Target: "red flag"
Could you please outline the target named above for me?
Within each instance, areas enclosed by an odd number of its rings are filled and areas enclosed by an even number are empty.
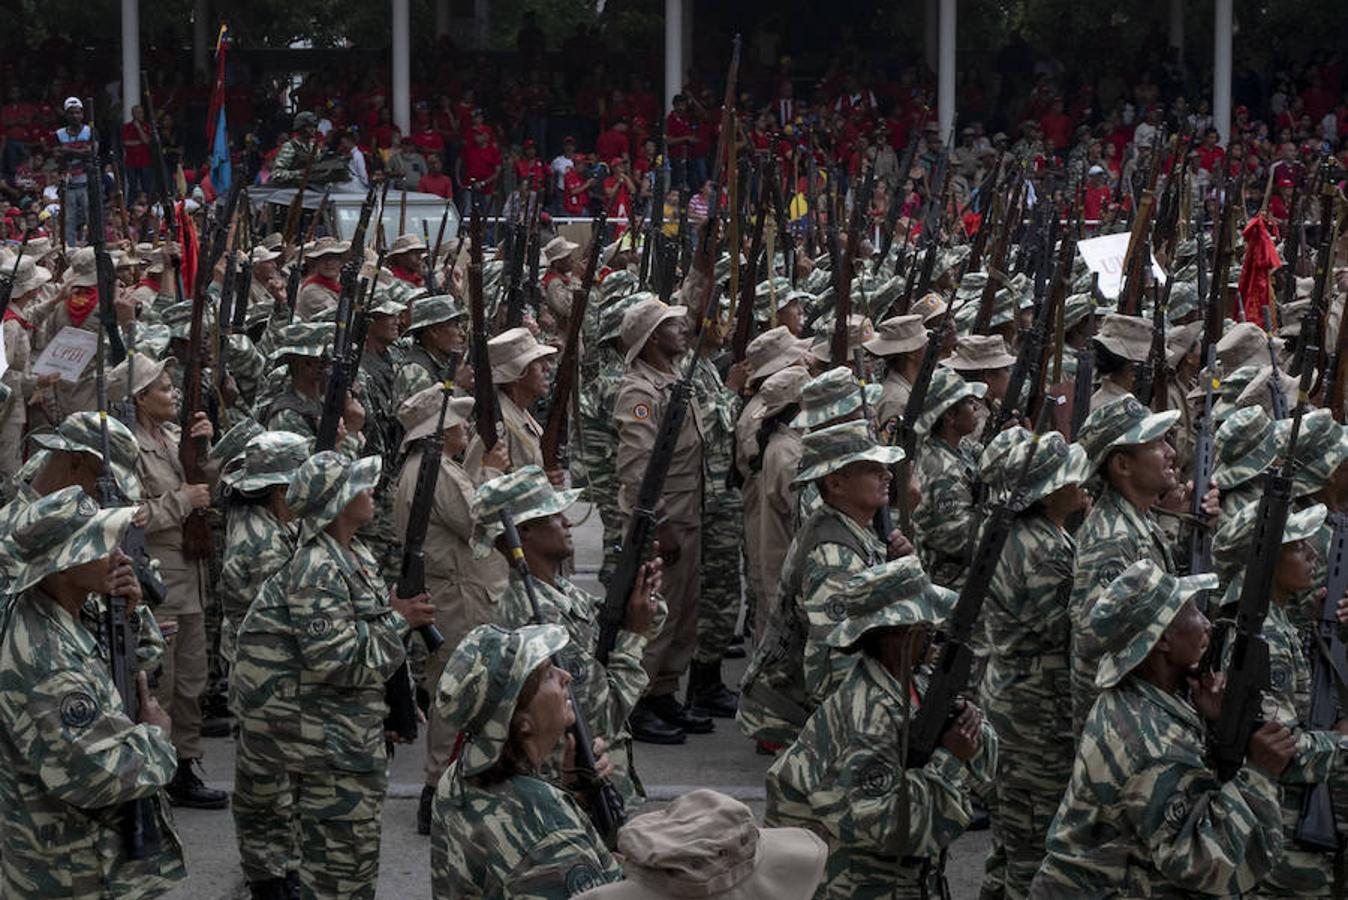
[[[214,147],[215,134],[220,117],[220,112],[225,99],[225,74],[226,52],[229,44],[227,28],[223,23],[218,36],[216,57],[217,63],[216,81],[213,88],[206,122],[207,132],[206,147]]]
[[[1283,265],[1262,214],[1256,214],[1247,224],[1242,232],[1246,245],[1239,283],[1239,292],[1244,311],[1244,320],[1265,326],[1264,309],[1270,304],[1271,290],[1271,272]]]
[[[176,204],[176,214],[179,225],[179,236],[181,255],[181,272],[185,291],[191,294],[195,291],[195,286],[200,253],[199,243],[195,224],[190,215],[186,214],[183,200]]]

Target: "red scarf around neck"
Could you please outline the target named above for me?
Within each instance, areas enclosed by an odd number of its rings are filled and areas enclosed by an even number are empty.
[[[340,282],[317,273],[314,273],[304,280],[305,285],[315,284],[328,290],[336,294],[340,294],[341,290],[341,286]]]
[[[77,327],[81,326],[85,320],[98,306],[98,290],[93,287],[78,287],[73,289],[71,294],[66,301],[66,308],[73,325]]]

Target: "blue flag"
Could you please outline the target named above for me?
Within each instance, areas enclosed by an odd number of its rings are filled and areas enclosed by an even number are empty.
[[[226,124],[225,110],[223,104],[219,108],[211,153],[210,170],[212,184],[218,194],[222,195],[228,191],[232,180],[232,170]]]

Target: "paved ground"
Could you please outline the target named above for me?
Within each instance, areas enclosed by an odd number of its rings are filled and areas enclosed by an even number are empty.
[[[694,787],[713,787],[745,801],[760,816],[763,810],[763,774],[771,760],[755,753],[752,743],[739,734],[732,721],[718,720],[716,734],[691,737],[683,747],[637,746],[637,768],[654,802],[667,801]],[[414,816],[421,785],[423,756],[420,746],[399,749],[391,764],[389,797],[384,810],[379,899],[429,897],[429,839],[415,834]],[[175,818],[187,852],[188,883],[167,896],[175,900],[223,900],[248,896],[238,867],[232,817],[228,811],[208,812],[177,809]],[[948,868],[955,900],[975,900],[989,842],[986,832],[966,835],[953,846]],[[592,575],[598,569],[599,533],[597,517],[592,516],[576,528],[577,581],[587,588],[598,589]],[[206,739],[206,781],[226,790],[233,784],[233,743],[226,739]],[[727,665],[727,680],[738,679],[743,662]]]

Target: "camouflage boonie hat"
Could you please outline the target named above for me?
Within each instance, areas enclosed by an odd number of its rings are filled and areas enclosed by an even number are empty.
[[[367,310],[370,315],[400,315],[408,310],[408,304],[404,298],[405,293],[394,285],[376,287]],[[399,280],[398,284],[406,284]]]
[[[46,450],[84,453],[102,461],[102,419],[97,411],[83,411],[69,414],[53,432],[37,432],[30,435],[30,441]],[[111,469],[119,489],[130,500],[140,500],[141,487],[137,471],[140,450],[134,434],[122,421],[110,415],[107,419]]]
[[[472,540],[476,557],[486,555],[504,528],[499,519],[501,511],[508,509],[517,525],[563,512],[576,503],[582,493],[581,489],[554,489],[542,468],[536,465],[527,465],[507,474],[488,480],[477,488],[471,505],[474,519],[476,523]]]
[[[605,304],[599,313],[600,321],[600,335],[598,341],[602,343],[616,339],[620,336],[622,321],[627,311],[637,304],[647,299],[659,299],[655,294],[648,292],[637,292],[622,296]]]
[[[1176,241],[1173,257],[1173,262],[1177,263],[1194,259],[1197,255],[1197,241],[1193,238]]]
[[[240,456],[251,439],[267,430],[253,418],[247,417],[228,430],[210,450],[207,458],[213,462],[223,466]]]
[[[1094,311],[1095,306],[1092,296],[1088,293],[1077,293],[1068,296],[1064,301],[1063,314],[1064,329],[1069,331],[1081,322]]]
[[[1223,518],[1213,537],[1212,548],[1214,569],[1222,583],[1228,583],[1245,568],[1249,561],[1259,513],[1259,501],[1250,501],[1232,515]],[[1328,511],[1324,504],[1316,504],[1303,510],[1289,513],[1280,543],[1287,544],[1313,537],[1325,523]]]
[[[275,362],[281,362],[292,356],[296,357],[321,359],[328,356],[335,338],[335,322],[300,322],[296,321],[285,326],[278,340],[278,346],[271,352],[271,359]]]
[[[1308,495],[1327,486],[1338,467],[1348,460],[1348,426],[1335,423],[1330,410],[1321,408],[1304,414],[1295,452],[1294,495],[1299,497]],[[1291,424],[1283,424],[1276,439],[1280,453],[1284,454]]]
[[[1149,560],[1140,560],[1129,565],[1106,589],[1089,613],[1089,626],[1092,633],[1101,636],[1102,650],[1094,685],[1102,690],[1114,687],[1130,672],[1143,662],[1186,601],[1199,591],[1217,589],[1218,577],[1211,573],[1176,578]]]
[[[433,295],[421,298],[413,303],[410,322],[408,329],[409,333],[441,323],[465,317],[467,313],[465,309],[461,308],[450,295]]]
[[[902,460],[905,454],[901,448],[878,443],[868,422],[860,419],[809,432],[802,438],[802,454],[797,473],[791,484],[802,485],[814,481],[839,470],[854,462],[867,461],[889,466]]]
[[[966,304],[980,299],[987,283],[988,275],[984,270],[965,272],[955,292],[954,299],[959,302]]]
[[[1177,280],[1170,290],[1169,302],[1165,310],[1167,321],[1173,323],[1186,316],[1201,309],[1196,284],[1187,280],[1183,281]]]
[[[933,269],[932,280],[934,281],[946,273],[962,265],[970,256],[972,247],[967,244],[961,244],[938,251],[937,258]]]
[[[875,316],[886,316],[890,308],[899,297],[903,289],[903,279],[896,275],[883,280],[875,278],[859,278],[853,282],[853,300],[854,304],[868,310]]]
[[[160,357],[167,351],[172,335],[171,330],[160,322],[141,323],[136,329],[135,342],[135,350],[142,358],[151,359]]]
[[[751,340],[746,349],[746,361],[748,365],[750,382],[767,377],[789,366],[798,364],[803,361],[811,343],[809,339],[795,337],[784,324],[764,332]]]
[[[373,488],[378,481],[382,465],[382,457],[376,455],[364,457],[354,461],[335,451],[322,451],[308,458],[294,474],[285,499],[287,505],[298,519],[303,520],[302,540],[309,540],[326,528],[361,491]]]
[[[782,309],[789,302],[786,298],[793,290],[789,279],[775,275],[771,278],[763,280],[756,285],[754,299],[755,307],[761,318],[766,318],[770,315],[772,302],[775,297],[777,310]]]
[[[192,303],[185,301],[167,306],[160,315],[160,323],[169,328],[171,339],[189,340],[192,314]],[[203,332],[209,325],[209,314],[203,314]]]
[[[927,347],[930,334],[924,326],[920,315],[909,314],[889,318],[879,323],[874,336],[861,345],[868,353],[880,357],[911,352]]]
[[[510,725],[519,696],[531,674],[570,642],[566,630],[560,625],[530,625],[511,631],[494,624],[485,624],[471,630],[453,651],[443,670],[436,688],[436,709],[451,729],[461,733],[464,741],[456,764],[459,776],[473,776],[488,770],[500,757],[508,741]]]
[[[916,555],[910,555],[869,568],[850,577],[841,591],[830,598],[823,608],[809,615],[811,628],[834,626],[825,639],[829,646],[848,651],[854,650],[864,634],[874,629],[925,624],[938,628],[952,612],[958,596],[956,592],[932,583]]]
[[[923,410],[914,425],[915,431],[920,435],[928,434],[942,415],[955,404],[969,396],[980,398],[986,397],[987,386],[984,382],[974,381],[967,381],[950,369],[938,367],[934,372],[928,390]]]
[[[1004,472],[1012,451],[1017,447],[1031,439],[1032,433],[1022,426],[1016,425],[997,432],[984,447],[979,460],[979,472],[984,483],[989,487],[989,500],[1000,500],[999,494],[1008,476]]]
[[[761,406],[753,412],[757,422],[761,422],[781,412],[789,406],[801,402],[803,388],[812,380],[807,368],[799,366],[791,366],[772,375],[764,381],[757,393],[761,400]],[[794,418],[791,424],[795,426]]]
[[[49,575],[106,557],[118,546],[135,513],[134,506],[117,507],[104,510],[78,486],[70,486],[35,500],[19,512],[13,522],[13,530],[8,539],[8,546],[13,552],[18,564],[11,572],[12,580],[6,589],[14,596],[31,587]]]
[[[295,433],[283,431],[266,431],[251,438],[221,480],[228,487],[241,492],[252,492],[267,487],[289,484],[310,454],[312,442],[309,438]]]
[[[610,272],[599,284],[601,302],[605,304],[613,302],[638,290],[640,284],[637,274],[625,269]]]
[[[1090,469],[1085,449],[1078,443],[1069,444],[1060,433],[1052,432],[1041,435],[1028,469],[1024,468],[1034,441],[1030,432],[1020,429],[1023,433],[1007,454],[1004,464],[997,468],[998,486],[1003,492],[1010,492],[1007,502],[1012,512],[1021,512],[1064,486],[1083,483],[1089,478]],[[1017,489],[1015,480],[1021,477],[1021,472],[1025,473]]]
[[[1214,422],[1219,423],[1224,422],[1237,408],[1237,402],[1240,396],[1259,372],[1257,364],[1238,368],[1219,380],[1217,384],[1220,395],[1214,403],[1212,414]],[[1195,399],[1203,394],[1201,386],[1191,393]]]
[[[829,361],[834,326],[832,316],[825,314],[815,323],[815,334],[808,352],[817,360]],[[854,349],[862,346],[874,336],[875,330],[870,318],[857,312],[849,316],[847,350],[849,360]]]
[[[863,388],[848,366],[838,366],[808,381],[800,391],[800,411],[791,422],[792,427],[800,429],[814,428],[826,422],[852,414],[860,409]],[[865,386],[866,403],[872,407],[877,403],[883,390],[881,385],[872,383]]]
[[[816,267],[804,279],[798,281],[797,287],[813,295],[818,295],[829,287],[832,280],[831,273],[825,268]]]
[[[399,405],[396,414],[404,433],[399,450],[406,450],[410,444],[434,433],[440,420],[440,415],[443,407],[444,417],[441,431],[467,423],[474,405],[474,397],[449,397],[447,405],[445,401],[447,391],[452,390],[448,383],[437,383],[421,390],[407,398]]]
[[[1118,447],[1143,445],[1164,436],[1181,416],[1179,410],[1169,410],[1159,413],[1152,413],[1133,396],[1129,395],[1102,405],[1088,415],[1078,434],[1078,441],[1088,455],[1091,474],[1100,467],[1111,450]]]
[[[1253,406],[1235,410],[1218,428],[1213,439],[1213,468],[1211,483],[1221,490],[1228,490],[1248,482],[1266,471],[1280,453],[1274,423],[1261,407]]]

